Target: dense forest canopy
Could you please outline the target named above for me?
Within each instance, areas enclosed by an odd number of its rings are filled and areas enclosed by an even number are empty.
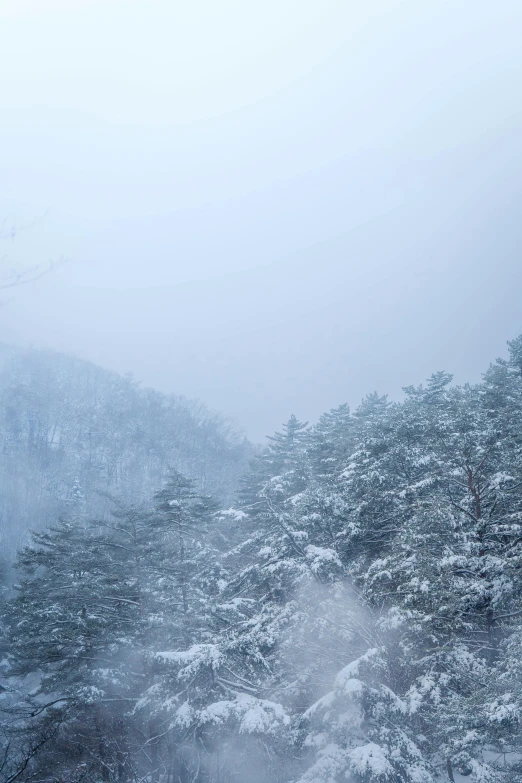
[[[229,498],[246,449],[217,421],[181,402],[139,390],[134,384],[75,360],[36,354],[9,356],[2,373],[3,469],[14,495],[38,524],[38,501],[51,485],[54,507],[46,501],[44,523],[17,555],[17,587],[5,593],[2,614],[3,671],[0,768],[3,782],[130,783],[504,783],[522,782],[522,339],[509,342],[509,358],[492,363],[480,384],[455,386],[449,373],[437,372],[422,386],[406,388],[401,403],[371,393],[354,412],[343,404],[309,426],[292,416],[241,476],[233,504]],[[110,514],[96,493],[101,486],[119,495]],[[12,499],[2,499],[3,518],[22,513]]]
[[[26,540],[28,530],[48,526],[62,516],[107,516],[112,505],[109,496],[146,503],[162,485],[170,469],[176,469],[195,479],[198,486],[225,503],[232,498],[239,474],[245,470],[252,448],[229,421],[208,410],[200,403],[142,388],[129,377],[123,377],[71,356],[45,351],[15,349],[0,344],[0,542],[5,552],[12,553]]]

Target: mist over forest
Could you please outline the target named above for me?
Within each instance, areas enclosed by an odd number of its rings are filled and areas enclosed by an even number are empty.
[[[222,420],[199,406],[140,389],[130,381],[64,355],[5,350],[2,371],[2,514],[8,553],[18,544],[15,584],[6,561],[1,605],[3,781],[149,781],[159,783],[336,783],[341,782],[522,781],[521,731],[522,569],[522,336],[509,342],[509,358],[492,363],[479,384],[454,385],[450,374],[436,371],[423,385],[407,387],[401,403],[370,393],[352,413],[346,403],[322,415],[312,426],[291,416],[264,449],[255,450]]]
[[[98,515],[105,518],[116,501],[127,500],[147,504],[164,482],[170,470],[179,470],[195,481],[199,489],[211,493],[222,503],[231,502],[239,477],[246,468],[254,449],[233,425],[223,417],[207,410],[203,404],[141,388],[132,378],[120,376],[73,357],[50,352],[18,349],[0,345],[0,471],[2,487],[0,495],[0,539],[5,553],[12,555],[26,541],[28,530],[48,526],[64,515]]]
[[[522,110],[522,3],[518,0],[209,0],[0,0],[0,783],[522,783]]]

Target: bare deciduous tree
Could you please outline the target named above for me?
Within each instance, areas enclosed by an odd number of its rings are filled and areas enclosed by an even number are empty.
[[[0,254],[0,290],[9,289],[32,282],[42,277],[50,271],[63,263],[65,259],[61,258],[56,261],[50,260],[46,263],[42,263],[31,266],[27,266],[13,265],[9,260],[8,254]],[[6,220],[0,226],[0,241],[9,241],[13,242],[19,230],[14,224],[10,226],[6,225]]]

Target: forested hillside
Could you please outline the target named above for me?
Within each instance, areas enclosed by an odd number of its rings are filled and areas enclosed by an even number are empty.
[[[142,783],[515,783],[522,781],[522,336],[509,344],[509,359],[494,362],[479,385],[453,386],[449,374],[437,372],[423,386],[407,388],[402,403],[372,393],[353,413],[343,404],[309,427],[292,416],[243,477],[234,507],[220,507],[201,484],[185,477],[176,465],[148,506],[120,503],[110,519],[74,514],[37,534],[18,556],[19,584],[4,609],[3,781]],[[92,456],[89,435],[97,407],[92,401],[85,413],[63,380],[64,413],[50,415],[38,431],[25,422],[24,443],[39,443],[35,431],[45,432],[48,454],[68,434],[81,448],[81,478],[87,492],[93,464],[103,464],[105,482],[115,474],[136,485],[140,497],[159,475],[151,465],[151,444],[163,433],[164,411],[155,395],[143,395],[120,379],[105,375],[113,411],[104,421],[118,422],[125,458],[105,432]],[[80,389],[92,389],[91,367],[76,379]],[[76,410],[82,425],[67,419]],[[66,478],[72,494],[74,468]]]
[[[170,468],[180,470],[196,481],[198,487],[212,493],[223,502],[230,499],[251,454],[251,448],[225,419],[206,410],[202,404],[140,388],[131,378],[123,377],[71,356],[34,350],[22,351],[0,345],[0,542],[4,551],[12,553],[26,540],[28,529],[41,529],[63,516],[106,516],[111,506],[106,494],[128,502],[147,502],[164,481]]]

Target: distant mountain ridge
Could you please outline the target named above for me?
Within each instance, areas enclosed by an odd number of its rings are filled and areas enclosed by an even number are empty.
[[[80,515],[91,516],[107,514],[112,504],[107,495],[113,495],[131,503],[148,502],[164,481],[171,467],[196,480],[199,488],[225,502],[234,495],[239,475],[244,472],[253,449],[231,422],[198,402],[140,387],[137,382],[75,357],[49,351],[21,349],[0,344],[0,542],[4,551],[11,553],[25,541],[28,529],[39,529],[55,522],[61,516]]]

